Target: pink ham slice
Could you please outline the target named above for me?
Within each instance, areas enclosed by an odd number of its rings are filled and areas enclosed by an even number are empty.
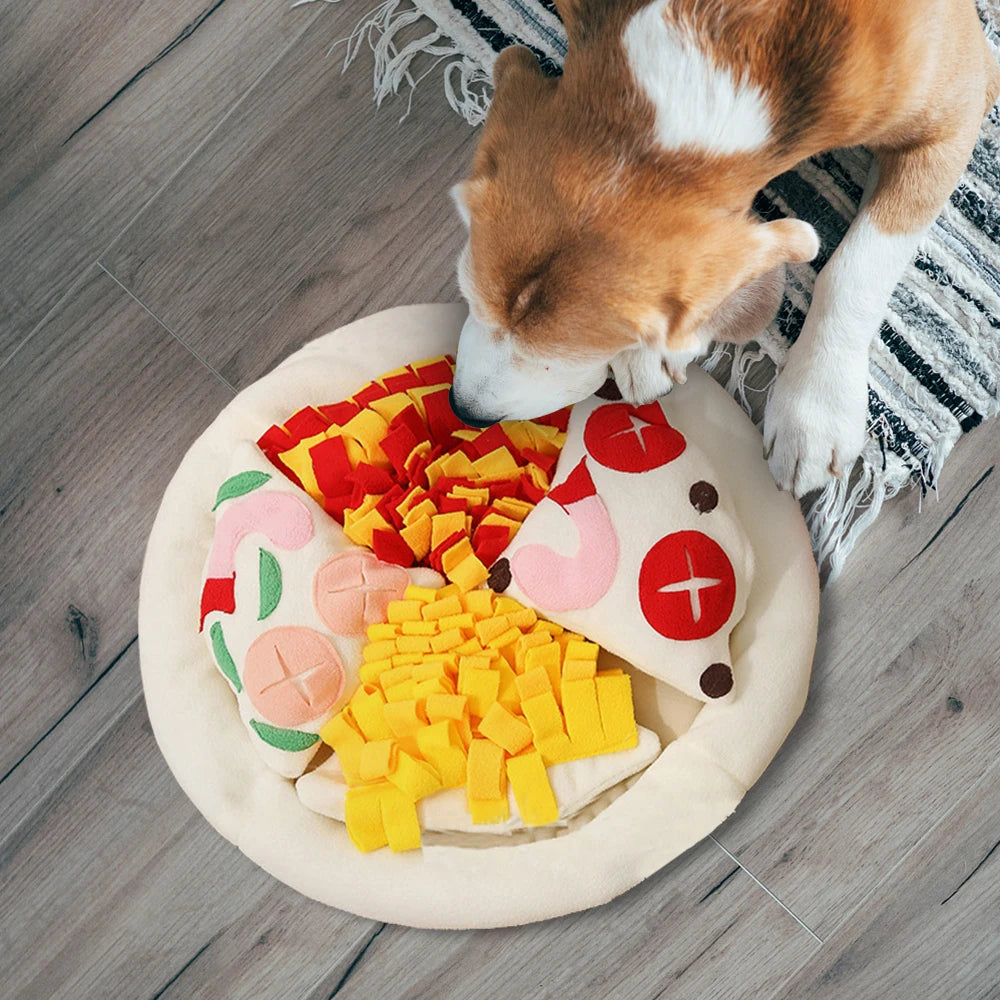
[[[578,533],[580,543],[574,556],[565,556],[542,544],[527,545],[516,552],[511,561],[511,571],[521,592],[540,608],[553,613],[593,607],[607,592],[615,577],[619,559],[619,545],[608,511],[598,495],[584,457],[565,481],[550,491],[546,498],[560,505],[570,518]]]

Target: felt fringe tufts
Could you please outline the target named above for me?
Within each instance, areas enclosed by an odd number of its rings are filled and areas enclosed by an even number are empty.
[[[492,89],[491,75],[464,53],[457,43],[436,27],[410,40],[405,37],[411,27],[427,20],[427,14],[412,0],[386,0],[363,16],[348,37],[333,44],[331,54],[338,45],[346,44],[343,72],[354,62],[364,44],[374,53],[373,90],[376,105],[380,107],[387,97],[398,95],[404,85],[410,90],[406,110],[400,120],[402,122],[409,116],[415,87],[444,61],[442,73],[447,103],[471,125],[480,124],[486,117]],[[337,3],[339,0],[299,0],[293,6],[297,6],[313,2]],[[415,64],[418,59],[422,64],[418,76]]]

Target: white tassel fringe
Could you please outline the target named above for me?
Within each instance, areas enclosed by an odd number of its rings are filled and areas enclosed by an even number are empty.
[[[434,24],[425,12],[409,0],[386,0],[362,17],[348,37],[334,44],[330,51],[342,44],[347,44],[343,68],[345,72],[357,57],[363,44],[367,44],[374,56],[373,83],[375,104],[380,107],[387,97],[398,95],[404,84],[410,89],[407,109],[400,121],[409,116],[415,87],[442,62],[445,95],[450,107],[472,125],[480,124],[486,117],[492,86],[490,74],[466,55],[456,42],[448,38],[438,27],[404,44],[400,37],[405,30],[425,19]],[[418,76],[414,76],[414,63],[418,58],[431,60]],[[293,6],[316,2],[336,3],[340,0],[298,0]]]

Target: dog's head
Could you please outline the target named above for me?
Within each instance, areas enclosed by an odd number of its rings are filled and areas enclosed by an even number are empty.
[[[470,234],[458,264],[459,284],[471,310],[459,344],[452,404],[472,424],[535,417],[587,397],[606,380],[608,369],[653,351],[677,381],[690,359],[704,352],[711,340],[746,340],[758,334],[776,314],[785,262],[811,260],[819,248],[813,227],[795,220],[757,223],[744,208],[754,196],[737,165],[687,149],[665,153],[652,147],[652,117],[642,104],[619,106],[628,89],[622,80],[601,82],[579,68],[558,81],[544,77],[531,53],[520,48],[504,51],[494,68],[495,96],[469,176],[452,193]],[[643,403],[660,394],[647,379],[619,385],[630,402]],[[619,95],[607,108],[595,103],[603,95]]]

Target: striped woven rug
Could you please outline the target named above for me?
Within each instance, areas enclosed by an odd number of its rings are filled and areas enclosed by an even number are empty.
[[[804,508],[818,562],[830,579],[836,576],[861,533],[875,520],[884,502],[905,488],[934,489],[945,459],[960,436],[1000,410],[1000,110],[992,109],[966,173],[895,292],[870,358],[868,443],[850,478],[832,484]],[[472,126],[484,120],[490,100],[490,70],[498,52],[512,43],[529,46],[548,74],[559,74],[567,42],[553,0],[388,0],[364,17],[347,42],[346,68],[366,43],[375,54],[374,91],[378,103],[434,73],[443,74],[445,98]],[[813,264],[790,267],[786,296],[777,319],[759,341],[736,350],[720,350],[703,362],[759,422],[774,374],[801,328],[816,274],[843,236],[856,211],[872,158],[863,148],[821,154],[779,177],[758,195],[754,208],[766,219],[798,215],[815,225],[824,249]],[[1000,50],[1000,0],[980,0],[980,13],[992,46]]]

